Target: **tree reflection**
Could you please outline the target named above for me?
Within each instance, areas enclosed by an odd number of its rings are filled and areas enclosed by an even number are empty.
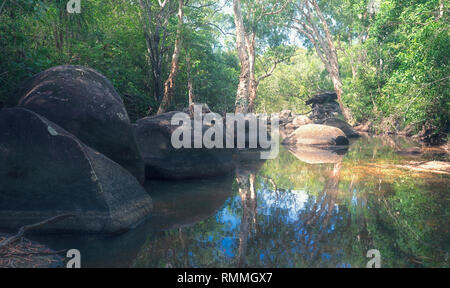
[[[366,254],[369,249],[378,249],[381,253],[383,267],[448,266],[449,236],[448,216],[449,198],[445,186],[449,178],[444,177],[421,179],[406,175],[396,178],[383,174],[363,174],[353,168],[363,162],[390,159],[395,152],[384,147],[378,138],[372,142],[362,139],[351,147],[347,155],[332,163],[320,164],[308,164],[286,151],[281,151],[278,159],[255,165],[247,161],[238,167],[230,197],[216,214],[187,226],[179,226],[175,229],[158,231],[151,235],[141,251],[135,265],[139,267],[335,267],[365,267],[367,261]],[[203,207],[204,203],[192,201],[192,205]],[[218,187],[211,187],[212,192]],[[314,155],[316,162],[320,159]]]

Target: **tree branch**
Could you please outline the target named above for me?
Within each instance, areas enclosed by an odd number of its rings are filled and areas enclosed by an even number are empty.
[[[50,224],[67,218],[76,216],[76,214],[62,214],[37,223],[24,226],[20,228],[17,234],[8,238],[0,243],[0,249],[7,246],[12,243],[22,238],[25,233],[31,230],[34,230],[48,224]]]

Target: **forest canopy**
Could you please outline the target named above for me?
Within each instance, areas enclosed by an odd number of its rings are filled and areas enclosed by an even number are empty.
[[[182,109],[193,101],[207,103],[212,110],[221,113],[237,111],[274,112],[287,108],[299,113],[309,112],[304,102],[316,93],[333,90],[337,93],[346,119],[352,123],[370,122],[378,132],[395,132],[406,128],[416,133],[428,129],[437,135],[446,135],[449,127],[449,35],[448,1],[444,0],[256,0],[164,0],[102,0],[81,0],[81,13],[67,13],[67,0],[0,0],[0,101],[11,106],[16,104],[15,93],[25,79],[50,67],[67,64],[93,67],[110,79],[123,98],[131,119],[135,120],[159,112]]]

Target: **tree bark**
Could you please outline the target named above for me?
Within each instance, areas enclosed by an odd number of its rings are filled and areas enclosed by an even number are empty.
[[[175,90],[175,83],[177,74],[179,70],[179,58],[181,49],[182,41],[183,17],[183,10],[184,0],[179,0],[178,15],[178,22],[176,38],[175,42],[174,51],[172,57],[171,68],[169,76],[164,85],[164,95],[162,101],[158,110],[157,114],[161,114],[165,112],[169,106],[172,101]]]
[[[249,58],[250,68],[249,93],[248,108],[248,112],[254,112],[254,102],[256,98],[258,82],[256,78],[255,71],[255,63],[256,57],[255,52],[256,54],[255,44],[256,46],[255,32],[251,32],[250,37],[247,37],[247,47]]]
[[[333,83],[334,89],[338,98],[338,102],[344,117],[347,121],[351,121],[351,117],[347,110],[344,106],[342,100],[343,89],[340,74],[337,52],[327,23],[316,1],[317,0],[303,0],[297,5],[298,11],[302,14],[302,18],[293,20],[301,26],[291,26],[296,30],[306,36],[314,46],[316,52],[326,68]]]
[[[188,88],[188,92],[189,106],[191,106],[195,101],[195,96],[194,92],[192,79],[191,72],[191,67],[190,54],[188,50],[186,48],[186,64]]]
[[[249,94],[250,78],[250,61],[246,45],[246,36],[244,24],[242,16],[241,4],[240,0],[233,0],[233,4],[234,18],[236,29],[236,40],[237,50],[241,66],[241,70],[239,78],[239,82],[237,90],[235,106],[235,113],[247,113],[248,111]]]
[[[153,9],[151,1],[147,0],[138,0],[141,7],[142,15],[141,17],[143,22],[145,39],[146,41],[148,65],[151,67],[151,81],[153,85],[153,94],[155,101],[159,103],[162,99],[163,94],[162,77],[162,67],[164,54],[167,50],[165,41],[167,34],[167,27],[172,11],[169,9],[172,3],[171,0],[158,1],[159,6],[155,7],[157,9]]]

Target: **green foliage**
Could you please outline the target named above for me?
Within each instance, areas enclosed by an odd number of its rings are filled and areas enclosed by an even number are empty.
[[[123,98],[131,119],[135,120],[157,110],[159,104],[153,97],[151,76],[152,72],[145,57],[146,47],[138,3],[130,1],[82,1],[82,14],[70,14],[66,12],[66,0],[56,1],[16,1],[17,5],[6,4],[0,16],[0,102],[5,102],[12,106],[16,104],[17,98],[14,94],[24,79],[53,66],[67,64],[89,66],[103,73],[113,84]],[[208,103],[213,110],[225,112],[233,110],[235,92],[239,70],[237,58],[233,52],[223,50],[217,36],[217,31],[212,27],[204,24],[212,10],[187,7],[185,16],[191,19],[185,26],[185,42],[191,56],[191,70],[196,97],[196,101]],[[185,51],[180,60],[180,72],[178,76],[174,101],[171,109],[180,109],[187,106],[188,98]],[[173,46],[177,16],[173,16],[168,27],[170,47]],[[171,51],[167,51],[163,66],[164,80],[167,76],[169,68]],[[200,6],[203,1],[197,1],[191,6]]]
[[[338,53],[341,77],[344,91],[343,100],[357,122],[372,121],[380,132],[394,132],[410,126],[416,133],[425,128],[443,136],[449,130],[449,59],[448,2],[440,0],[337,0],[317,1],[328,22]],[[159,105],[153,95],[152,69],[146,59],[146,45],[138,1],[82,1],[82,14],[68,14],[65,9],[67,0],[17,0],[7,1],[0,15],[0,101],[14,106],[16,99],[15,92],[23,80],[52,66],[69,64],[89,66],[105,74],[123,96],[130,116],[134,120],[156,111]],[[306,114],[309,110],[303,102],[317,92],[333,89],[328,73],[306,38],[297,37],[304,41],[301,48],[288,26],[295,9],[289,5],[279,13],[264,15],[269,11],[276,11],[283,6],[283,1],[266,0],[258,2],[242,0],[245,28],[256,33],[256,77],[266,74],[277,60],[284,59],[269,77],[260,81],[256,103],[258,112],[277,112],[283,109],[289,109]],[[181,53],[175,95],[170,109],[180,109],[186,107],[188,100],[186,55],[190,55],[190,67],[196,101],[206,103],[215,111],[222,112],[233,111],[240,68],[235,52],[234,38],[230,35],[234,26],[230,5],[207,0],[196,0],[186,5],[183,33],[183,48]],[[162,79],[167,79],[177,24],[176,14],[171,16],[167,29],[168,43],[162,62]]]
[[[279,64],[277,68],[272,76],[262,81],[258,88],[257,109],[260,112],[278,112],[284,109],[290,109],[299,113],[307,113],[311,108],[305,106],[305,101],[312,95],[319,92],[333,89],[333,86],[322,63],[315,54],[309,53],[304,49],[298,49],[293,57],[287,62]]]
[[[380,128],[393,132],[410,124],[417,132],[424,127],[431,128],[437,133],[442,132],[448,132],[449,124],[449,80],[448,57],[450,53],[449,46],[448,18],[446,10],[440,17],[439,5],[441,1],[401,1],[392,0],[381,2],[380,10],[372,19],[369,26],[369,39],[364,43],[357,46],[360,54],[367,55],[358,68],[359,74],[357,79],[347,79],[345,87],[346,91],[345,98],[358,120],[372,119],[381,124],[385,118],[390,120],[389,126]]]

